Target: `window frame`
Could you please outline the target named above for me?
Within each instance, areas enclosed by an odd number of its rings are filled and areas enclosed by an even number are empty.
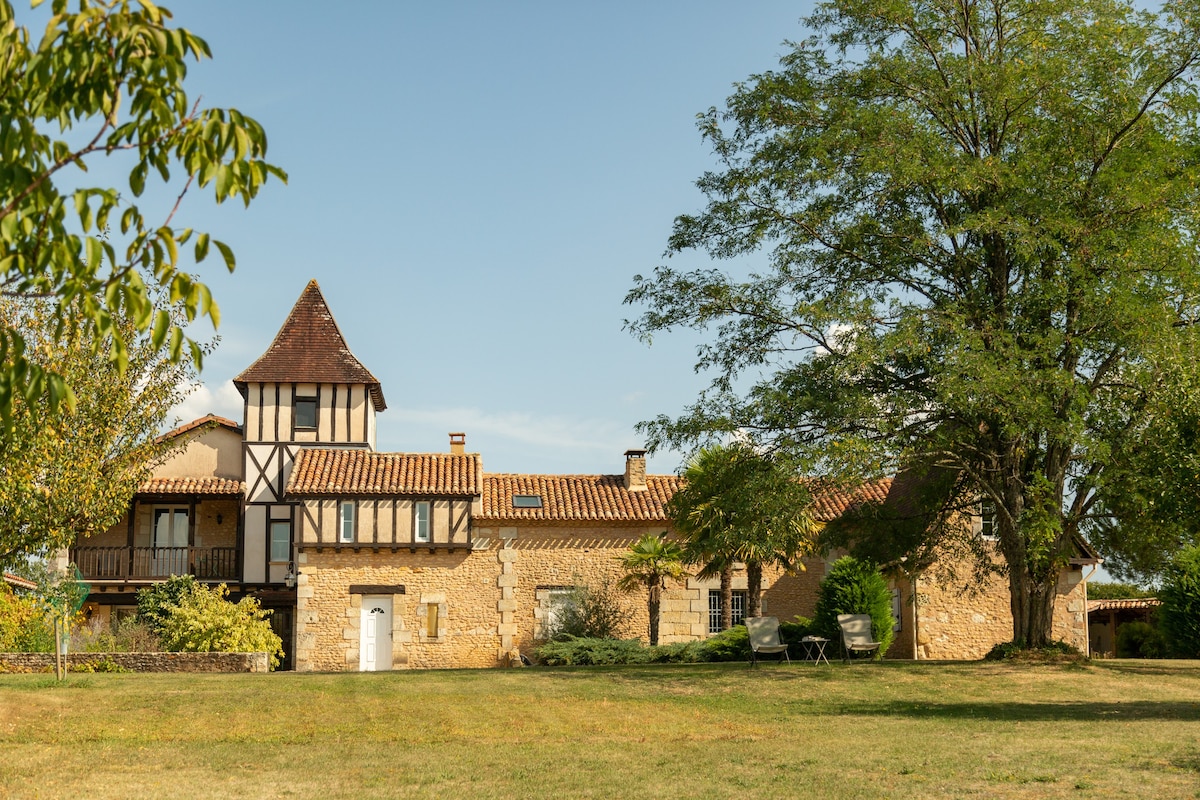
[[[297,396],[293,398],[293,420],[294,428],[298,430],[317,430],[319,419],[319,402],[317,396]],[[302,403],[306,406],[311,405],[312,424],[302,424],[300,420],[301,416],[300,408]]]
[[[338,543],[354,543],[357,538],[357,503],[352,500],[339,500],[338,505]]]
[[[720,589],[709,589],[708,610],[709,614],[708,627],[709,634],[713,635],[721,632],[720,627],[721,606],[720,602],[721,596]],[[732,603],[731,624],[735,626],[739,624],[744,624],[748,597],[748,590],[736,589],[732,593]]]
[[[990,498],[981,498],[978,507],[978,532],[981,540],[993,542],[999,540],[996,524],[997,510],[994,501]]]
[[[292,524],[290,520],[271,520],[268,525],[268,562],[274,564],[291,562]],[[284,548],[284,558],[277,558],[276,545],[281,543]],[[276,534],[279,530],[286,531],[286,540],[282,542],[277,541]]]
[[[432,502],[427,500],[422,500],[413,502],[413,521],[412,534],[414,543],[428,543],[432,541]],[[422,515],[422,509],[426,512]]]

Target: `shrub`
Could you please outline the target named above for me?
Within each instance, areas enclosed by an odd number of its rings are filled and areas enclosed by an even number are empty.
[[[1066,642],[1059,640],[1043,647],[1029,648],[1020,642],[1008,642],[997,644],[984,656],[984,660],[993,661],[1014,660],[1044,662],[1071,661],[1082,659],[1083,655],[1078,649]]]
[[[621,604],[620,594],[611,581],[606,580],[593,585],[577,585],[571,595],[562,606],[557,624],[547,635],[547,639],[558,640],[567,637],[578,639],[616,639],[620,626],[626,616]]]
[[[157,652],[162,650],[162,646],[157,636],[148,624],[133,616],[127,616],[107,624],[99,620],[95,620],[75,631],[72,636],[72,652]]]
[[[704,660],[703,655],[703,642],[696,641],[681,642],[647,648],[649,663],[696,663]]]
[[[732,661],[747,661],[750,657],[750,648],[748,631],[744,624],[739,624],[703,640],[700,644],[701,655],[703,661],[717,662]]]
[[[1167,643],[1161,631],[1155,626],[1145,622],[1135,621],[1118,626],[1116,633],[1115,648],[1117,658],[1164,658],[1167,654]]]
[[[551,666],[637,664],[646,663],[650,660],[649,648],[644,648],[637,639],[623,640],[607,638],[597,638],[575,637],[564,633],[561,638],[548,642],[537,649],[535,654],[542,663]]]
[[[880,656],[887,651],[894,637],[891,592],[876,566],[868,561],[846,556],[835,561],[829,573],[821,583],[812,628],[815,633],[836,642],[841,642],[841,632],[837,620],[838,614],[867,614],[872,618],[873,635],[881,644],[879,651]]]
[[[54,652],[54,638],[53,625],[42,603],[31,597],[20,597],[14,594],[6,584],[0,583],[0,652]]]
[[[193,575],[172,576],[166,581],[142,589],[137,592],[137,619],[146,625],[157,634],[161,625],[172,610],[180,605],[184,598],[192,594],[198,586]]]
[[[1193,545],[1180,551],[1166,571],[1161,589],[1158,593],[1160,604],[1158,611],[1158,621],[1171,653],[1179,657],[1190,658],[1200,658],[1200,545]]]
[[[281,638],[272,631],[268,618],[271,612],[262,610],[255,598],[247,597],[235,604],[227,600],[228,589],[222,584],[212,589],[197,584],[190,593],[182,596],[178,605],[170,609],[159,625],[158,632],[164,646],[170,651],[197,652],[267,652],[272,670],[277,666],[283,652]]]

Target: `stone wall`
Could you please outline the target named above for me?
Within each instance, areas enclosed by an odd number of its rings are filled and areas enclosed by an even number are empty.
[[[110,661],[126,670],[134,672],[238,673],[264,673],[270,671],[267,653],[173,653],[72,653],[64,656],[67,666]],[[0,663],[35,671],[53,670],[56,663],[56,655],[45,653],[0,653]]]

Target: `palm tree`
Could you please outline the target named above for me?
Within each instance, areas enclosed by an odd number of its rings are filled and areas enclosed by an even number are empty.
[[[684,538],[685,557],[691,562],[703,564],[699,577],[721,576],[721,629],[730,627],[732,598],[731,573],[734,562],[745,562],[747,572],[747,616],[758,616],[761,612],[762,567],[774,564],[791,570],[800,566],[800,557],[814,550],[816,535],[821,526],[810,513],[811,498],[794,470],[781,460],[760,455],[745,445],[732,444],[702,449],[683,472],[684,484],[668,505],[677,530]]]
[[[630,591],[645,587],[648,594],[649,628],[649,639],[651,647],[658,645],[661,601],[661,595],[668,578],[678,580],[686,575],[683,564],[683,551],[679,544],[666,538],[666,532],[660,535],[648,533],[632,545],[622,561],[626,574],[617,584],[621,590]]]

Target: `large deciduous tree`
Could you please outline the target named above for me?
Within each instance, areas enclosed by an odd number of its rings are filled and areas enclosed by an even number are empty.
[[[715,370],[714,384],[679,417],[646,424],[652,446],[686,444],[735,429],[806,459],[810,468],[858,478],[895,471],[916,460],[961,474],[963,491],[995,502],[999,543],[1011,590],[1014,641],[1037,645],[1049,642],[1057,576],[1077,535],[1114,499],[1105,476],[1161,422],[1165,393],[1196,372],[1199,287],[1200,132],[1196,86],[1200,4],[1182,0],[1153,15],[1118,0],[849,0],[820,5],[809,21],[813,37],[791,46],[777,70],[753,77],[699,121],[722,166],[698,181],[709,201],[701,213],[677,217],[668,251],[732,258],[767,250],[770,263],[752,274],[661,267],[650,277],[637,277],[627,300],[645,308],[630,328],[644,338],[672,328],[716,329],[697,366]]]
[[[181,442],[158,437],[173,408],[193,389],[196,377],[191,362],[173,362],[130,324],[117,319],[114,324],[126,338],[127,364],[123,371],[106,356],[110,341],[94,346],[80,329],[63,335],[47,302],[0,300],[0,326],[20,333],[40,367],[63,376],[74,387],[78,400],[73,410],[52,409],[48,398],[16,396],[12,424],[0,440],[0,564],[13,564],[29,556],[45,556],[83,536],[102,531],[117,523],[129,506],[129,500],[154,465]]]
[[[204,108],[184,91],[188,60],[212,57],[207,42],[184,29],[170,27],[170,13],[147,0],[80,0],[71,12],[67,0],[52,0],[51,15],[40,39],[19,22],[10,0],[0,0],[0,298],[50,299],[59,325],[82,331],[85,341],[105,344],[114,364],[126,364],[128,332],[151,332],[151,340],[177,361],[190,358],[199,366],[204,350],[185,334],[184,324],[200,314],[218,322],[218,312],[207,287],[185,269],[187,256],[199,264],[214,247],[231,271],[235,262],[230,247],[204,233],[179,226],[176,216],[190,186],[212,187],[217,203],[236,198],[248,204],[270,175],[286,181],[285,173],[265,161],[267,138],[260,124],[232,109]],[[27,356],[27,344],[16,329],[0,326],[0,421],[10,424],[15,395],[73,404],[69,383]],[[154,173],[176,199],[157,211],[144,213],[136,203]],[[87,186],[86,169],[100,165],[128,173],[128,187]],[[177,319],[153,301],[159,291],[184,308],[186,319]]]

